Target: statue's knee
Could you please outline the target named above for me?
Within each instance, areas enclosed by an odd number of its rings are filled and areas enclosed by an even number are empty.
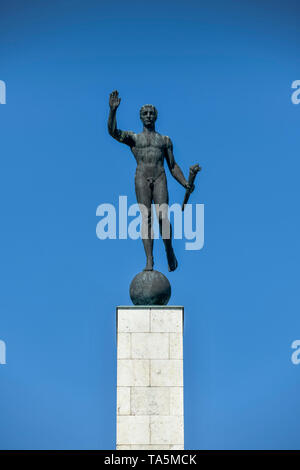
[[[163,214],[159,214],[159,222],[163,224],[169,224],[169,222],[168,215],[165,213],[161,213]]]

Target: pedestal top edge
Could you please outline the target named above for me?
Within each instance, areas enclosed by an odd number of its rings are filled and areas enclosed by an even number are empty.
[[[184,306],[172,305],[130,305],[126,306],[122,305],[120,306],[116,306],[116,309],[159,309],[168,309],[166,310],[175,309],[184,309]]]

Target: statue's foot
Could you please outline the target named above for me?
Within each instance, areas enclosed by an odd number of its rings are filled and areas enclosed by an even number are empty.
[[[168,256],[168,269],[171,273],[171,271],[175,271],[178,266],[178,262],[174,253],[172,249],[172,253]]]
[[[153,270],[153,266],[154,262],[153,261],[153,257],[148,257],[147,259],[146,268],[145,266],[144,271],[151,271]]]

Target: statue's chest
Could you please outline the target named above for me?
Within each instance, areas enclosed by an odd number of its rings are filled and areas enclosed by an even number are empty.
[[[150,151],[162,151],[164,145],[162,137],[157,135],[140,135],[137,140],[135,147],[137,151],[145,152]]]

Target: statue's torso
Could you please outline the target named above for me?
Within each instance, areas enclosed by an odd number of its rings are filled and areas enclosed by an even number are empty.
[[[135,134],[135,144],[131,148],[137,162],[137,172],[142,174],[146,177],[157,177],[161,172],[163,168],[166,145],[166,138],[163,136],[155,132],[147,133],[143,132],[139,134]]]

